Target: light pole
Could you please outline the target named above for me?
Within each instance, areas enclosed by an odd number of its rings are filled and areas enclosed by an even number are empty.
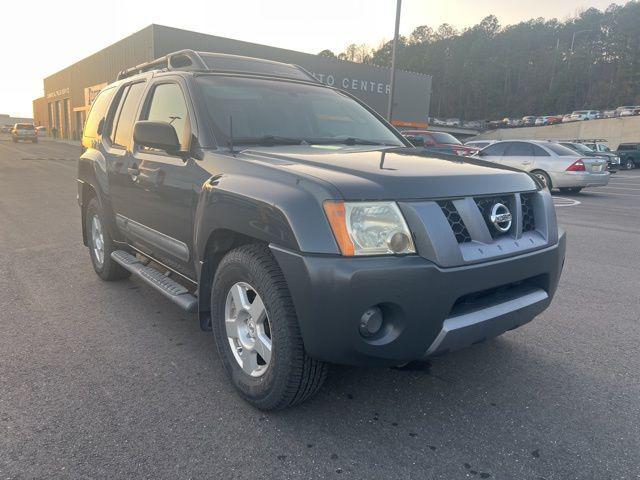
[[[397,0],[395,27],[393,46],[392,53],[391,65],[390,88],[388,103],[387,115],[387,119],[390,123],[392,120],[393,105],[394,95],[395,78],[396,68],[396,59],[398,42],[399,34],[399,30],[401,7],[401,0]]]

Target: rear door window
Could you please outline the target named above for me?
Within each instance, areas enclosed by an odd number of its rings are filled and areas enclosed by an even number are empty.
[[[533,147],[534,154],[537,158],[538,157],[550,156],[550,154],[541,147],[537,145],[532,145],[534,144],[530,145]]]
[[[98,136],[98,132],[97,132],[100,121],[105,117],[107,109],[112,98],[115,90],[114,88],[109,88],[107,89],[103,89],[93,101],[84,129],[84,136],[94,138]]]
[[[133,136],[133,126],[136,122],[138,109],[145,87],[145,82],[139,82],[131,85],[125,95],[119,114],[117,121],[115,124],[112,139],[113,143],[119,146],[130,150],[132,146]]]

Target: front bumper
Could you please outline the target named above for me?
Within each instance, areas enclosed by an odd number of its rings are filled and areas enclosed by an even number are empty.
[[[394,365],[471,345],[527,323],[548,306],[555,292],[564,261],[566,237],[561,233],[558,244],[515,257],[460,267],[442,268],[419,256],[354,258],[301,254],[272,246],[272,250],[286,278],[298,316],[301,331],[306,350],[312,357],[329,362],[354,365]],[[367,339],[359,334],[360,320],[366,309],[377,306],[383,311],[385,322],[380,334]]]
[[[553,186],[558,188],[571,187],[591,187],[606,186],[609,182],[610,172],[597,173],[581,172],[563,172],[561,173],[551,173],[551,178]]]

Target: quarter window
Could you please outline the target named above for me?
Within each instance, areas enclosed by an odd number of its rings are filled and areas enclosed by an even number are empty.
[[[108,89],[102,90],[94,100],[84,129],[84,136],[94,138],[98,136],[97,130],[100,122],[105,116],[109,104],[115,90],[112,88]]]
[[[179,85],[175,83],[158,84],[154,89],[146,118],[146,120],[168,123],[174,127],[180,142],[181,150],[186,150],[188,145],[189,125],[187,108],[183,93]]]

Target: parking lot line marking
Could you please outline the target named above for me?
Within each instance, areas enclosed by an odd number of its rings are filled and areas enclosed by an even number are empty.
[[[623,194],[624,193],[605,192],[596,192],[590,191],[589,194],[596,195],[610,195],[628,197],[640,197],[640,194],[635,194],[629,193]]]
[[[577,200],[563,197],[559,197],[555,196],[553,198],[554,206],[559,207],[572,206],[576,206],[581,204],[581,202]]]
[[[597,188],[603,189],[612,188],[616,190],[636,190],[636,191],[640,190],[640,184],[638,185],[625,185],[619,184],[615,186],[613,186],[610,184],[605,187],[599,187]]]

